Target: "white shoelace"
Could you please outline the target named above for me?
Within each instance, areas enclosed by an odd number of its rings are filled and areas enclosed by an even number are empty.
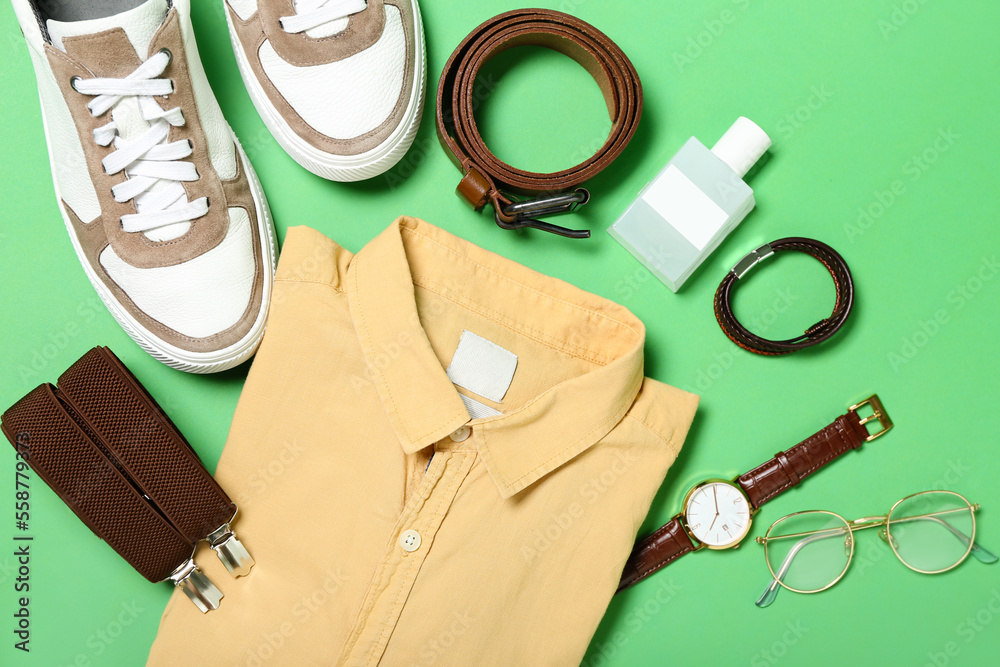
[[[295,15],[279,19],[285,32],[296,34],[308,31],[335,20],[343,19],[360,12],[367,8],[367,0],[298,0],[295,7]]]
[[[126,233],[147,232],[173,224],[191,221],[204,216],[210,208],[206,196],[189,203],[182,183],[196,181],[200,178],[196,166],[191,162],[179,161],[192,155],[193,147],[188,140],[166,143],[172,127],[182,127],[186,122],[180,107],[165,111],[154,101],[153,96],[168,96],[174,92],[173,81],[160,77],[171,61],[171,54],[164,50],[151,57],[124,79],[102,78],[84,79],[75,77],[73,86],[79,93],[95,97],[87,106],[93,116],[99,117],[108,112],[126,98],[135,97],[143,118],[149,125],[148,131],[130,141],[122,137],[114,120],[94,130],[94,139],[101,147],[114,144],[115,150],[101,162],[108,175],[124,171],[129,179],[111,189],[115,200],[123,204],[135,199],[137,213],[123,216],[121,222]],[[159,183],[166,183],[154,192],[149,191]]]

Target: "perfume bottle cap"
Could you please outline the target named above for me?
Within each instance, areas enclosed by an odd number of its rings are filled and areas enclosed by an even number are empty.
[[[755,123],[744,117],[740,117],[715,145],[711,152],[732,168],[739,177],[743,178],[750,169],[768,149],[772,143],[768,135]]]

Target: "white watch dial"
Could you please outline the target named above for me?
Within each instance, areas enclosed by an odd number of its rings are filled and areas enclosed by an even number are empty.
[[[699,541],[710,547],[725,547],[735,545],[747,534],[750,526],[751,516],[749,504],[745,496],[732,484],[725,482],[710,482],[696,488],[689,497],[685,509],[685,516],[688,528]]]

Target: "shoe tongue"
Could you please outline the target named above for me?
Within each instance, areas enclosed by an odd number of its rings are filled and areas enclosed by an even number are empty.
[[[331,37],[344,31],[349,26],[349,16],[341,19],[337,19],[330,21],[310,30],[306,31],[307,36],[314,39],[323,39]],[[293,8],[298,12],[302,0],[293,0]]]
[[[52,45],[65,52],[63,38],[90,35],[118,28],[124,31],[140,59],[144,60],[149,50],[150,43],[163,22],[169,8],[166,0],[148,0],[142,4],[125,12],[102,18],[70,22],[55,21],[51,19],[46,22]]]
[[[147,57],[152,42],[163,23],[169,10],[167,0],[148,0],[135,8],[109,17],[74,22],[46,21],[53,46],[61,50],[82,64],[97,77],[123,78],[132,73]],[[111,118],[116,124],[119,136],[127,141],[134,141],[151,127],[143,117],[137,99],[133,97],[126,97],[116,104],[111,113]],[[155,242],[169,241],[184,235],[190,229],[190,223],[183,222],[144,232],[145,236]],[[165,182],[159,182],[147,194],[154,197],[170,186]],[[79,38],[93,36],[87,40]]]

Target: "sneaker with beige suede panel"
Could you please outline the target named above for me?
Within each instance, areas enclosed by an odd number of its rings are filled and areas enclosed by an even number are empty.
[[[417,0],[212,0],[224,2],[237,63],[253,103],[276,140],[299,164],[317,175],[334,181],[357,181],[377,176],[397,164],[412,144],[421,120],[426,85],[424,35]]]
[[[88,277],[114,318],[139,345],[165,364],[188,372],[209,373],[229,369],[252,356],[263,335],[277,254],[270,214],[256,175],[222,114],[205,76],[191,27],[190,0],[12,0],[36,73],[57,200],[75,249]]]

